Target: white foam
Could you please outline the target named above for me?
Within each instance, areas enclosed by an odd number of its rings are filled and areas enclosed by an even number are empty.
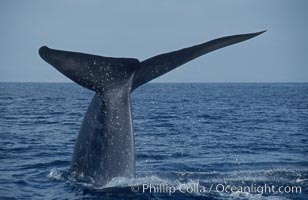
[[[52,169],[49,173],[47,177],[52,180],[63,181],[65,180],[64,173],[65,172],[56,169]]]

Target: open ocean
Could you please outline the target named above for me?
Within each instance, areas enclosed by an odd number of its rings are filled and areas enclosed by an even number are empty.
[[[252,84],[220,83],[216,84],[204,83],[150,83],[136,90],[132,96],[136,153],[136,179],[115,179],[104,188],[94,188],[90,185],[76,182],[68,172],[74,144],[83,117],[94,93],[72,83],[0,83],[0,199],[31,199],[35,200],[48,199],[308,199],[308,83],[260,83]]]

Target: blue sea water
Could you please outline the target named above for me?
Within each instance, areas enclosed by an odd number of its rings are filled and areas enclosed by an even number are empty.
[[[118,178],[109,183],[107,188],[94,188],[90,185],[77,182],[68,172],[74,144],[82,119],[94,93],[72,83],[0,83],[0,199],[308,199],[308,83],[297,83],[221,84],[154,83],[143,86],[135,91],[132,96],[136,152],[136,178],[132,179]],[[277,189],[271,191],[266,186]],[[237,188],[231,192],[231,187]],[[277,192],[279,187],[282,192]],[[241,191],[241,187],[247,189]],[[151,185],[151,190],[147,189]]]

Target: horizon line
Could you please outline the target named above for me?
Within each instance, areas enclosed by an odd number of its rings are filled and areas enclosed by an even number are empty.
[[[186,84],[197,83],[195,84],[202,83],[206,83],[210,84],[217,83],[217,84],[222,83],[222,84],[229,83],[248,83],[246,84],[253,83],[258,84],[258,83],[262,84],[263,83],[308,83],[308,81],[237,81],[215,81],[203,82],[195,81],[197,82],[191,81],[192,82],[182,81],[155,81],[153,82],[148,82],[151,84],[160,84],[177,83]],[[70,83],[68,84],[75,83],[72,81],[0,81],[0,83],[57,83]]]

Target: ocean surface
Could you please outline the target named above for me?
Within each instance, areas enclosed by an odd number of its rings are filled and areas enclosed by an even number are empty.
[[[117,178],[113,180],[104,187],[95,188],[89,184],[79,183],[68,172],[75,140],[88,105],[94,93],[72,83],[0,83],[0,199],[115,199],[308,199],[308,83],[282,83],[247,84],[226,83],[214,84],[153,83],[143,86],[135,91],[132,96],[136,154],[136,178],[132,179]]]

